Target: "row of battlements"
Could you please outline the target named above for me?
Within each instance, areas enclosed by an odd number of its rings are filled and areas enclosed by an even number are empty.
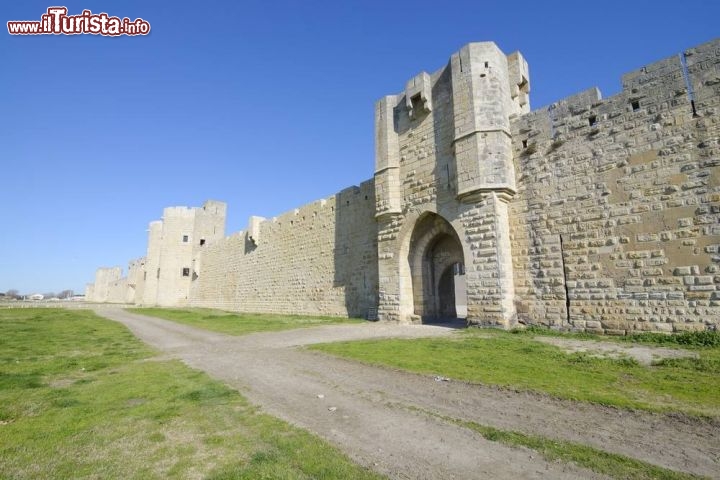
[[[376,216],[397,215],[403,210],[402,182],[407,173],[401,170],[404,160],[411,157],[416,163],[406,169],[413,171],[416,164],[431,165],[423,160],[432,150],[445,147],[436,144],[440,130],[451,128],[454,135],[449,139],[455,161],[457,198],[470,202],[483,192],[496,191],[512,194],[516,191],[513,162],[515,156],[532,154],[537,145],[543,143],[561,144],[571,138],[581,135],[591,140],[601,138],[603,132],[612,134],[619,128],[630,128],[636,122],[666,124],[678,121],[663,116],[668,111],[680,112],[684,105],[688,116],[712,115],[719,95],[720,75],[718,68],[720,56],[719,38],[622,75],[623,91],[604,100],[599,89],[594,87],[530,112],[529,92],[530,85],[528,64],[518,51],[507,56],[492,42],[469,43],[452,55],[448,64],[431,74],[423,71],[409,79],[403,92],[381,98],[375,105],[375,156]]]
[[[212,200],[208,200],[200,207],[176,206],[164,208],[162,219],[179,216],[182,217],[191,217],[197,214],[226,215],[226,204],[223,202]]]
[[[720,39],[716,39],[676,55],[645,66],[622,76],[623,91],[604,100],[598,88],[594,87],[556,102],[546,107],[513,118],[513,135],[520,135],[523,148],[531,148],[534,142],[562,139],[563,135],[572,135],[572,131],[589,126],[591,135],[606,121],[626,114],[630,120],[635,115],[657,114],[662,110],[686,105],[688,116],[701,116],[705,113],[712,113],[713,102],[718,97],[717,86],[720,82]]]
[[[258,216],[251,216],[248,221],[247,230],[235,233],[230,236],[247,233],[248,238],[253,244],[257,245],[261,237],[261,230],[265,224],[271,224],[279,227],[286,226],[298,226],[307,221],[312,221],[318,218],[323,218],[327,220],[334,220],[335,215],[339,215],[341,210],[351,207],[358,202],[374,202],[374,180],[368,180],[357,185],[350,186],[331,196],[311,202],[300,207],[270,218]]]

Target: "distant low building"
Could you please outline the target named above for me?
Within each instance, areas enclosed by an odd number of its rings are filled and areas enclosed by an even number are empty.
[[[28,297],[29,300],[37,301],[42,300],[44,299],[44,295],[42,294],[37,293],[29,296]]]

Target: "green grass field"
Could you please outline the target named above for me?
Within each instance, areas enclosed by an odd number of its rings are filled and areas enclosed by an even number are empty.
[[[567,354],[560,348],[535,341],[531,334],[517,334],[494,330],[468,330],[453,338],[404,340],[400,339],[360,341],[316,345],[309,348],[373,364],[383,365],[421,373],[443,376],[466,381],[545,393],[561,398],[596,403],[624,408],[633,408],[664,412],[680,412],[692,415],[720,417],[720,346],[683,346],[699,353],[700,358],[664,360],[652,366],[643,366],[630,359],[597,358],[581,353]],[[653,342],[649,336],[645,342]]]
[[[637,480],[689,480],[706,478],[690,474],[667,469],[642,461],[622,455],[610,453],[596,448],[574,442],[564,441],[518,432],[503,430],[473,422],[440,415],[420,409],[413,409],[420,412],[469,429],[474,431],[486,439],[513,447],[525,447],[533,450],[550,462],[569,462],[615,479],[622,480],[630,479]]]
[[[265,414],[261,414],[235,391],[176,361],[159,361],[152,350],[146,347],[119,324],[102,319],[87,311],[44,309],[0,309],[0,479],[68,479],[89,478],[118,479],[234,479],[379,478],[350,461],[330,445],[316,437]]]
[[[127,310],[131,312],[169,320],[195,327],[216,332],[232,335],[242,335],[250,333],[268,331],[276,331],[307,327],[313,327],[332,324],[353,323],[363,323],[364,320],[334,317],[309,316],[233,313],[209,309],[180,309],[158,308],[132,308]]]
[[[584,334],[559,334],[545,330],[514,332],[471,329],[449,338],[362,341],[317,345],[309,348],[374,364],[491,385],[542,392],[561,398],[616,406],[720,418],[720,342],[717,334],[691,334],[672,337],[653,335],[630,338],[600,337]],[[205,478],[221,479],[246,478],[363,478],[335,452],[331,467],[323,461],[318,465],[311,459],[327,456],[323,449],[333,449],[302,431],[277,434],[275,423],[290,428],[271,417],[256,415],[238,395],[179,365],[171,364],[188,375],[204,379],[215,386],[206,390],[195,388],[181,397],[202,403],[202,409],[223,408],[226,394],[240,402],[238,409],[246,424],[253,418],[253,437],[243,425],[243,433],[205,436],[207,418],[196,413],[198,405],[187,405],[179,415],[186,419],[181,430],[192,429],[194,433],[182,434],[179,438],[202,438],[190,446],[176,445],[177,434],[171,435],[157,427],[140,439],[157,448],[164,446],[165,463],[175,462],[174,472],[151,470],[149,475],[182,478],[193,461],[202,464],[213,455],[227,459],[235,442],[245,446],[239,462],[210,461],[212,468]],[[572,462],[613,478],[661,479],[674,480],[698,478],[689,474],[667,470],[647,463],[580,444],[560,441],[495,428],[449,417],[439,418],[472,430],[490,440],[513,446],[530,448],[549,461]],[[149,314],[208,330],[237,335],[259,331],[271,331],[349,321],[345,319],[291,316],[231,314],[213,310],[131,309],[136,313]],[[569,354],[556,347],[533,340],[536,335],[558,335],[577,340],[634,341],[646,344],[685,348],[698,352],[700,359],[667,360],[649,367],[640,365],[629,359],[602,359],[579,353]],[[125,387],[110,395],[122,395],[132,408],[140,407],[137,394],[128,398]],[[243,422],[219,415],[216,428]],[[258,441],[247,438],[261,438],[265,446],[256,451],[251,449]],[[167,396],[156,405],[170,411]],[[135,360],[141,364],[163,364]],[[371,475],[365,471],[357,470],[367,478]],[[109,476],[125,476],[123,471]],[[175,381],[184,376],[175,374]],[[421,412],[436,417],[433,412]]]

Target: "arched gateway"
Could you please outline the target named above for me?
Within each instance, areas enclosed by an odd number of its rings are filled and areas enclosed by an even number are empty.
[[[462,246],[457,234],[451,225],[439,215],[428,212],[421,216],[415,226],[410,241],[407,260],[409,266],[412,288],[413,314],[425,321],[433,321],[465,317],[466,297],[464,274],[464,259]]]
[[[374,182],[378,231],[378,319],[406,323],[458,316],[466,297],[468,323],[508,327],[515,317],[513,268],[508,211],[508,203],[516,193],[514,156],[510,118],[530,111],[527,96],[529,89],[527,64],[519,53],[507,56],[493,43],[468,44],[454,55],[446,67],[434,73],[421,72],[408,81],[404,92],[384,97],[377,102],[375,111],[376,159]],[[461,288],[467,284],[467,293]]]
[[[126,301],[147,305],[208,307],[247,312],[364,316],[386,322],[410,323],[465,314],[468,324],[511,328],[518,322],[618,334],[650,329],[663,332],[710,329],[720,326],[720,285],[718,278],[720,183],[716,159],[720,97],[715,79],[720,65],[720,39],[688,49],[686,63],[672,57],[623,75],[624,91],[604,100],[594,87],[530,113],[528,65],[518,52],[506,55],[492,42],[466,44],[435,72],[419,72],[394,94],[382,97],[375,103],[375,171],[372,179],[268,220],[252,216],[246,231],[225,236],[226,205],[212,200],[200,208],[170,207],[149,228],[147,255],[131,263],[126,278],[119,268],[99,268],[85,298],[91,301]],[[695,102],[686,106],[676,94],[693,87]],[[652,176],[655,185],[638,190]]]

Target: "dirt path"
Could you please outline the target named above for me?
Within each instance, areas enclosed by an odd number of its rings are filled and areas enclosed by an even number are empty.
[[[629,456],[668,468],[720,479],[720,423],[639,412],[630,412],[549,398],[544,396],[450,381],[435,381],[432,377],[366,366],[293,347],[321,342],[384,337],[419,337],[453,335],[453,331],[442,327],[370,324],[340,325],[234,337],[196,329],[164,320],[132,314],[116,308],[103,307],[96,309],[99,314],[125,324],[142,340],[191,366],[202,370],[236,388],[265,411],[316,433],[334,443],[356,461],[392,478],[436,479],[463,478],[517,479],[524,478],[605,478],[572,465],[546,462],[531,450],[511,448],[486,440],[473,432],[419,412],[421,410],[471,421],[484,425],[581,443]]]

